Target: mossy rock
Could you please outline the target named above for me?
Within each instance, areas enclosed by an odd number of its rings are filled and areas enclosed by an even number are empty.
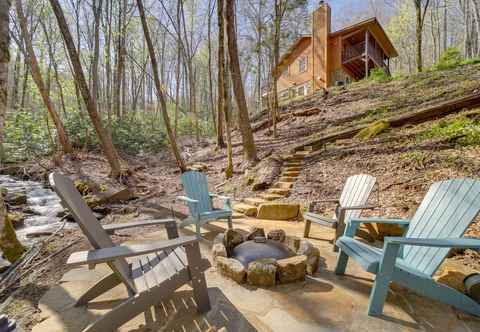
[[[5,202],[9,204],[14,206],[25,205],[27,202],[27,197],[26,193],[20,192],[15,192],[11,193],[7,193],[7,194],[5,198]]]
[[[21,212],[13,212],[8,214],[8,218],[11,222],[14,228],[16,229],[23,225],[25,218],[25,214]]]
[[[381,120],[383,121],[379,121],[375,122],[368,127],[365,128],[355,135],[355,138],[361,140],[368,140],[377,136],[388,129],[390,126],[389,122],[385,121]]]
[[[80,192],[82,196],[85,196],[92,192],[91,188],[90,188],[89,184],[79,179],[74,181],[75,188]]]
[[[5,223],[3,231],[0,235],[0,250],[2,251],[5,258],[12,263],[21,257],[25,250],[25,247],[21,244],[17,238],[12,222],[8,216],[5,219]]]

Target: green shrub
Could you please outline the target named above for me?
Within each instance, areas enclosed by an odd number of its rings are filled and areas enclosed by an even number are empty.
[[[464,146],[473,146],[480,145],[480,124],[474,119],[470,119],[464,116],[461,116],[451,120],[443,120],[433,126],[428,130],[420,134],[420,140],[431,139],[442,139],[454,142],[459,145]]]
[[[480,57],[474,57],[476,58],[467,59],[461,62],[462,65],[473,65],[480,64]]]
[[[392,77],[389,75],[387,73],[383,68],[375,68],[370,71],[369,80],[374,82],[381,83],[388,82],[392,80]]]
[[[441,56],[437,63],[433,66],[434,71],[435,70],[446,70],[453,69],[459,66],[462,62],[463,58],[460,51],[458,49],[454,48],[448,48]]]
[[[368,127],[364,128],[360,132],[356,134],[355,138],[361,140],[367,140],[373,138],[377,136],[388,129],[390,125],[387,121],[376,121]]]

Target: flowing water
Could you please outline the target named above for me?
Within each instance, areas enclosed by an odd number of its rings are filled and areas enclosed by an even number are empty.
[[[24,193],[27,197],[27,203],[22,209],[26,216],[23,226],[16,229],[17,236],[22,243],[29,244],[39,239],[36,237],[29,238],[26,234],[40,232],[54,232],[62,223],[60,216],[64,208],[60,205],[60,199],[53,190],[45,187],[42,183],[31,181],[18,180],[8,175],[0,175],[0,187],[7,189],[8,193]]]

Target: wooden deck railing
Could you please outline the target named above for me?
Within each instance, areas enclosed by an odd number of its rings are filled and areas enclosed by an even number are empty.
[[[346,46],[343,51],[342,58],[343,64],[357,57],[365,55],[365,41],[352,45]],[[374,40],[370,39],[368,45],[368,56],[373,59],[376,64],[385,67],[383,50],[381,48]]]

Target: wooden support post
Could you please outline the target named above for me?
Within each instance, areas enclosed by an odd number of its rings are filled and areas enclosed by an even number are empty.
[[[365,79],[368,79],[369,73],[369,30],[367,29],[365,33]]]

